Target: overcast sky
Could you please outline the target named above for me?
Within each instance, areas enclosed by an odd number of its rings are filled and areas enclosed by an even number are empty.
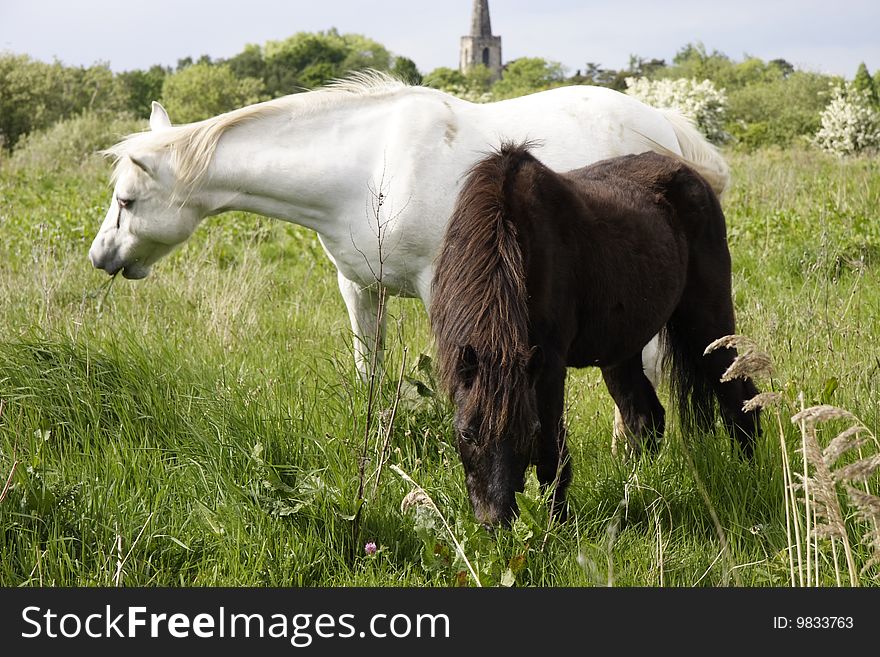
[[[315,31],[335,27],[342,32],[358,32],[379,41],[395,54],[411,57],[424,73],[440,66],[458,67],[458,38],[469,30],[472,0],[139,0],[0,0],[0,50],[24,53],[48,62],[56,57],[70,66],[106,62],[116,71],[175,64],[179,58],[207,54],[214,58],[228,57],[240,52],[245,44],[285,38],[298,31]],[[523,56],[538,56],[562,63],[571,74],[591,61],[613,69],[626,67],[630,54],[669,60],[685,43],[699,41],[738,60],[746,53],[766,59],[784,58],[800,68],[852,77],[860,61],[865,61],[872,73],[880,66],[880,0],[743,0],[720,2],[701,0],[490,0],[493,33],[501,35],[504,61]]]

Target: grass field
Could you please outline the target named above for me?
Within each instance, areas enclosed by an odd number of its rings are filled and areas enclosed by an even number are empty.
[[[280,222],[235,214],[210,219],[185,246],[140,282],[109,279],[89,266],[86,251],[109,202],[108,164],[92,158],[76,169],[0,160],[0,484],[8,482],[0,502],[0,585],[111,585],[435,586],[476,585],[585,586],[785,586],[806,583],[878,584],[878,517],[862,514],[844,485],[876,494],[877,473],[831,483],[841,516],[827,520],[815,487],[786,493],[787,468],[802,473],[801,441],[814,430],[789,421],[801,407],[824,403],[847,409],[859,419],[864,443],[845,454],[835,468],[878,453],[880,421],[880,165],[875,158],[841,162],[807,150],[730,154],[735,183],[725,198],[739,328],[771,356],[775,372],[758,386],[781,394],[777,405],[765,413],[765,434],[751,463],[739,458],[724,434],[682,437],[672,420],[666,445],[656,459],[626,463],[610,456],[611,403],[597,370],[570,372],[566,415],[574,470],[569,521],[550,523],[532,477],[521,500],[522,514],[511,530],[488,534],[473,520],[451,431],[451,407],[433,392],[427,319],[419,302],[391,299],[387,372],[372,400],[354,375],[347,317],[330,266],[313,233]],[[844,417],[816,425],[822,446],[854,421]],[[807,539],[805,507],[813,523],[842,525],[844,531]],[[410,494],[416,481],[437,508]],[[365,554],[365,543],[376,542],[376,554]]]

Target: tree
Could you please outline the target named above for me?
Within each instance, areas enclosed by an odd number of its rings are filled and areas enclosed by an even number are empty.
[[[423,84],[430,87],[446,91],[456,87],[464,88],[467,84],[465,77],[459,70],[446,67],[438,67],[423,77]]]
[[[260,79],[264,79],[266,66],[261,47],[255,44],[248,44],[241,53],[229,59],[224,62],[238,78],[243,78],[248,77]]]
[[[148,71],[136,70],[119,73],[116,77],[119,87],[126,98],[125,108],[141,118],[149,118],[151,102],[162,97],[162,89],[165,78],[170,72],[159,65],[151,67]]]
[[[418,85],[422,83],[423,78],[416,65],[411,59],[404,57],[396,57],[393,65],[391,69],[391,73],[400,79],[410,84]]]
[[[559,86],[565,85],[565,75],[563,66],[556,62],[549,62],[541,58],[520,58],[507,64],[501,80],[495,83],[492,89],[493,98],[497,100],[515,97]]]
[[[780,59],[775,59],[768,62],[769,66],[774,67],[778,70],[785,80],[795,72],[795,67],[790,63],[787,60],[779,58]]]
[[[354,34],[340,34],[335,28],[327,31],[314,33],[300,32],[285,40],[267,42],[263,49],[264,70],[262,78],[267,92],[272,96],[284,95],[319,86],[335,78],[342,78],[351,72],[370,68],[387,71],[391,65],[391,55],[384,46],[362,35]]]
[[[484,103],[492,100],[490,89],[492,85],[492,73],[485,65],[478,65],[471,68],[464,75],[460,71],[445,67],[440,67],[431,72],[424,77],[423,84],[446,92],[472,102]]]
[[[666,64],[665,60],[656,58],[648,59],[643,58],[636,55],[630,55],[628,71],[629,71],[629,77],[651,77],[660,70],[665,68]]]
[[[263,81],[252,78],[236,78],[231,69],[225,65],[212,65],[202,63],[189,66],[167,77],[163,83],[162,100],[174,123],[187,123],[204,119],[239,107],[257,102],[264,99]]]
[[[852,83],[853,89],[859,92],[864,93],[872,105],[878,105],[878,91],[875,87],[873,79],[868,71],[865,63],[861,62],[858,68]]]
[[[606,87],[619,91],[625,91],[626,87],[625,79],[631,74],[625,70],[618,71],[611,69],[605,69],[595,62],[588,62],[582,73],[579,69],[575,75],[566,81],[570,84],[580,84]]]

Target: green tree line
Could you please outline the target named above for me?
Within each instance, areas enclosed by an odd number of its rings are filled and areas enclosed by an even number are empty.
[[[570,75],[561,64],[536,57],[507,62],[502,79],[492,84],[488,70],[479,66],[465,74],[445,66],[423,75],[411,59],[395,55],[378,42],[360,34],[342,34],[332,29],[318,33],[301,32],[283,40],[249,45],[230,59],[213,60],[207,56],[181,59],[174,68],[159,66],[114,74],[105,62],[88,67],[68,67],[59,62],[45,63],[20,54],[0,54],[0,144],[9,151],[25,136],[46,129],[64,119],[95,113],[147,118],[152,100],[161,100],[176,123],[195,121],[254,102],[311,89],[356,70],[373,69],[390,72],[411,83],[423,83],[478,102],[500,100],[568,84],[592,84],[625,91],[627,78],[679,78],[708,79],[725,92],[728,100],[726,129],[735,144],[748,148],[770,144],[787,145],[818,130],[822,110],[828,103],[832,86],[842,79],[798,69],[783,59],[767,61],[749,55],[737,60],[717,51],[708,52],[702,44],[686,44],[670,62],[632,56],[626,69],[612,70],[592,61]],[[854,76],[853,85],[866,91],[876,105],[880,96],[880,70],[872,75],[863,63]]]

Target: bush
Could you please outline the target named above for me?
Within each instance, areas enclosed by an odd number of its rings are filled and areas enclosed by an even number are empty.
[[[699,82],[693,79],[682,78],[674,80],[666,79],[655,80],[627,78],[627,94],[632,96],[651,106],[664,109],[674,109],[694,121],[702,133],[713,143],[722,143],[730,137],[724,129],[727,109],[727,100],[725,92],[717,89],[710,80]]]
[[[510,62],[505,67],[502,79],[495,83],[492,87],[492,95],[494,100],[499,100],[521,96],[565,85],[565,72],[563,66],[557,62],[549,62],[541,58],[521,58]]]
[[[853,155],[864,151],[876,149],[880,144],[880,113],[872,106],[871,97],[865,90],[859,90],[853,84],[839,86],[834,90],[832,100],[821,114],[821,127],[815,136],[814,143],[824,151],[840,156]]]
[[[784,78],[754,83],[728,92],[728,121],[727,128],[738,145],[749,149],[768,145],[789,146],[804,137],[811,137],[821,126],[820,115],[828,101],[830,88],[828,76],[798,71]]]
[[[432,71],[425,76],[422,83],[427,86],[443,91],[468,101],[480,103],[490,102],[492,98],[490,93],[491,83],[491,73],[488,68],[482,65],[472,67],[465,75],[457,70],[446,67],[440,67]]]
[[[5,148],[12,148],[21,137],[85,110],[98,110],[119,111],[124,109],[126,99],[124,93],[120,91],[111,71],[106,65],[100,64],[87,68],[77,67],[66,67],[57,61],[51,64],[34,60],[26,55],[0,54],[0,140]]]
[[[125,135],[148,128],[146,122],[128,114],[114,114],[106,112],[86,112],[73,118],[62,120],[46,130],[32,133],[22,140],[8,160],[8,165],[13,168],[24,168],[42,171],[72,169],[96,158],[99,151],[112,145]]]

